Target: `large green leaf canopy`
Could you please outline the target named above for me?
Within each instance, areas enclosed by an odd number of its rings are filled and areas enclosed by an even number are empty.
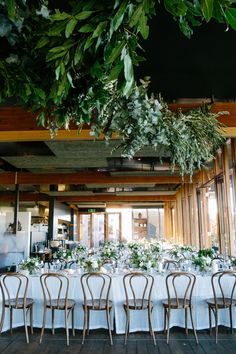
[[[0,46],[1,50],[0,63],[0,101],[4,102],[11,97],[17,98],[18,102],[38,114],[39,123],[48,127],[53,135],[58,127],[68,127],[71,120],[75,121],[80,128],[83,123],[94,123],[92,132],[95,136],[102,130],[108,140],[113,130],[118,132],[124,141],[125,155],[131,158],[142,146],[151,145],[155,146],[158,139],[173,152],[178,145],[178,139],[166,138],[156,118],[168,113],[166,109],[159,110],[159,103],[152,107],[153,98],[148,97],[146,85],[137,86],[134,75],[134,69],[145,56],[140,45],[140,41],[147,38],[149,33],[148,20],[154,16],[160,5],[159,1],[151,0],[81,0],[68,3],[47,1],[35,2],[24,0],[0,0]],[[179,24],[180,30],[190,39],[194,27],[214,19],[236,30],[236,16],[235,1],[225,0],[204,0],[200,1],[172,0],[163,0],[165,8]],[[202,155],[196,160],[196,151],[190,166],[185,167],[183,159],[191,155],[191,150],[185,140],[186,155],[174,153],[171,162],[181,166],[181,173],[192,173],[193,169],[201,165],[206,156]],[[224,140],[219,134],[218,125],[216,120],[213,144],[209,140],[212,136],[204,136],[204,146],[208,146],[210,156]],[[137,104],[137,94],[142,109],[136,109],[136,123],[132,121],[130,106]],[[176,130],[181,133],[179,143],[183,143],[184,134],[187,136],[193,134],[185,129]],[[114,105],[119,111],[105,119]],[[177,114],[177,120],[185,119],[184,114]],[[151,119],[151,125],[149,119],[149,128],[145,127],[147,116]],[[137,143],[137,124],[141,135]],[[154,139],[155,134],[160,135]],[[197,145],[203,141],[197,141]]]

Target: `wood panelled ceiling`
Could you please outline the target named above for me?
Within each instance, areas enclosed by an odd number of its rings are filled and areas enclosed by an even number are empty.
[[[157,162],[158,152],[150,148],[141,150],[134,161],[122,163],[119,150],[110,154],[117,141],[112,141],[110,145],[106,145],[101,135],[100,140],[94,142],[89,133],[89,127],[85,127],[79,136],[75,124],[70,131],[61,130],[55,138],[51,139],[48,130],[37,125],[36,116],[26,111],[21,107],[0,107],[0,201],[14,200],[14,186],[17,182],[21,187],[21,200],[29,201],[38,200],[49,200],[52,190],[58,191],[58,185],[65,185],[65,191],[55,196],[58,201],[70,203],[85,202],[146,202],[150,201],[156,202],[172,201],[176,198],[174,194],[182,183],[190,183],[189,177],[182,179],[177,172],[171,173],[168,163],[168,152],[165,153],[167,163],[162,165]],[[220,121],[226,125],[226,136],[236,136],[236,103],[214,103],[211,111],[229,111],[229,115],[221,116]],[[170,104],[171,109],[176,110],[180,109],[185,110],[198,106],[200,102],[192,103]],[[200,182],[197,174],[192,180],[196,183]],[[113,193],[108,187],[116,187]],[[123,195],[117,195],[118,188]],[[83,190],[88,195],[81,195]],[[13,188],[7,189],[10,184]],[[144,195],[146,190],[149,195]],[[112,139],[117,140],[116,135]],[[28,186],[26,191],[24,186]]]

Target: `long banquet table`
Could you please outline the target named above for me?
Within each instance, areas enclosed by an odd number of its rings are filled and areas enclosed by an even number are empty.
[[[208,309],[205,299],[213,297],[211,286],[211,275],[206,276],[197,275],[195,288],[193,294],[193,312],[194,322],[196,329],[204,329],[209,327],[208,313]],[[113,309],[111,314],[112,318],[112,326],[115,330],[117,334],[125,333],[125,313],[123,308],[123,304],[125,299],[125,295],[123,287],[123,274],[113,274],[110,298],[113,302]],[[152,296],[152,300],[154,304],[154,309],[152,315],[153,327],[156,332],[164,329],[162,300],[167,297],[165,281],[166,275],[161,275],[154,272],[154,284]],[[69,276],[69,298],[76,300],[75,317],[75,328],[82,329],[83,325],[83,311],[82,306],[83,296],[80,281],[81,274],[76,273]],[[43,295],[40,282],[40,276],[29,276],[29,288],[28,297],[34,298],[34,316],[33,321],[34,327],[41,327],[43,314]],[[131,316],[130,331],[148,331],[147,311],[132,311]],[[98,311],[91,311],[90,325],[90,329],[107,328],[105,313]],[[171,327],[175,326],[184,327],[184,315],[183,310],[173,310],[171,313]],[[23,326],[23,315],[21,310],[14,310],[13,327]],[[229,326],[229,311],[224,309],[219,311],[219,324]],[[55,318],[55,328],[65,327],[63,311],[57,311]],[[9,316],[8,309],[6,309],[3,331],[9,329]],[[51,311],[48,311],[47,318],[46,327],[51,329]],[[190,317],[188,320],[188,327],[191,328]],[[234,318],[233,326],[236,327],[235,315]]]

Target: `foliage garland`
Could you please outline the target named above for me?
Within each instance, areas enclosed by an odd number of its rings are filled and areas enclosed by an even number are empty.
[[[140,38],[146,39],[149,33],[148,20],[158,11],[159,1],[153,0],[83,0],[66,3],[58,1],[56,9],[52,1],[0,0],[0,102],[6,102],[7,98],[16,97],[19,103],[38,113],[39,124],[47,126],[53,133],[63,125],[67,129],[72,119],[80,128],[83,123],[91,124],[91,117],[95,119],[97,126],[92,129],[93,134],[102,129],[108,139],[112,131],[118,132],[123,139],[124,154],[131,158],[142,146],[164,144],[170,151],[173,165],[178,164],[182,174],[193,172],[193,168],[198,167],[211,156],[223,140],[218,131],[218,123],[213,119],[217,116],[199,110],[185,114],[179,111],[177,115],[169,111],[166,104],[142,93],[135,83],[133,66],[138,65],[142,59],[141,55]],[[187,37],[191,37],[193,27],[214,19],[236,30],[236,16],[235,1],[231,0],[163,0],[164,7],[178,23],[181,30]],[[128,108],[129,112],[137,103],[137,99],[144,98],[143,102],[139,103],[144,110],[137,120],[131,113],[128,120],[131,124],[126,123],[127,112],[121,110],[106,121],[106,109],[109,113],[115,97],[121,108]],[[109,89],[109,84],[115,82],[116,94]],[[149,104],[156,116],[150,112],[148,120],[146,115]],[[206,127],[207,133],[203,132]]]

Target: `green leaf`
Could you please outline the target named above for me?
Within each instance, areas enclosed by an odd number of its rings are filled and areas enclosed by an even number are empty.
[[[15,0],[6,0],[7,9],[8,13],[9,19],[13,20],[15,19],[16,11],[17,6],[16,5]]]
[[[72,78],[70,73],[68,70],[67,75],[67,77],[69,82],[72,88],[73,87],[74,88],[76,86],[74,86]]]
[[[78,22],[78,20],[74,18],[72,18],[67,24],[66,26],[65,33],[66,38],[69,38],[73,32]]]
[[[84,45],[84,50],[86,50],[93,44],[94,40],[95,39],[91,37],[93,36],[89,36],[86,41]]]
[[[63,56],[67,53],[67,50],[63,51],[62,51],[58,53],[49,53],[46,58],[46,60],[47,62],[52,61],[59,58]]]
[[[126,97],[127,96],[129,95],[133,86],[134,81],[133,68],[133,64],[130,56],[128,52],[124,57],[124,74],[126,81],[125,88],[124,86],[123,93]]]
[[[140,18],[139,23],[139,29],[141,34],[144,39],[147,39],[149,34],[149,26],[147,24],[147,18],[144,13],[145,12],[143,12]]]
[[[120,26],[123,20],[125,14],[125,10],[127,6],[128,2],[128,0],[124,0],[119,7],[119,8],[114,17],[112,18],[110,26],[110,37],[112,36],[113,32],[117,31],[117,30]]]
[[[71,18],[71,15],[65,12],[60,13],[57,9],[55,14],[51,16],[52,19],[56,21],[60,21]]]
[[[80,61],[83,55],[83,51],[81,49],[81,45],[79,44],[76,49],[74,56],[74,65],[77,65]]]
[[[93,32],[94,30],[94,26],[88,23],[79,28],[78,32],[85,33]]]
[[[48,37],[42,37],[42,39],[41,37],[37,43],[35,48],[38,49],[43,47],[48,44],[50,40],[49,39]]]
[[[141,16],[143,15],[143,11],[144,11],[141,3],[136,9],[131,17],[129,24],[130,24],[130,27],[133,27],[137,25],[139,21]]]
[[[208,22],[209,22],[212,17],[213,14],[214,0],[202,0],[201,6],[203,15],[207,23]]]
[[[108,82],[114,80],[116,80],[121,72],[124,66],[124,62],[123,61],[119,61],[117,65],[113,67],[108,78]]]
[[[96,28],[93,34],[93,38],[99,37],[105,29],[107,25],[107,21],[102,21],[104,22],[100,22]]]
[[[185,16],[187,12],[188,9],[184,2],[181,0],[164,0],[164,4],[167,11],[169,12],[174,16]]]
[[[43,90],[40,88],[35,88],[34,91],[36,95],[40,97],[44,102],[46,98],[46,95],[44,91],[45,90]]]
[[[228,8],[226,12],[225,11],[225,16],[227,21],[231,27],[235,30],[236,30],[236,9],[234,8]]]
[[[125,41],[124,40],[122,41],[114,47],[111,53],[108,58],[107,62],[110,64],[113,63],[120,54],[125,45]]]
[[[91,17],[89,16],[95,12],[96,11],[84,11],[80,13],[76,15],[75,14],[75,19],[78,20],[84,20],[88,18],[89,17]]]

